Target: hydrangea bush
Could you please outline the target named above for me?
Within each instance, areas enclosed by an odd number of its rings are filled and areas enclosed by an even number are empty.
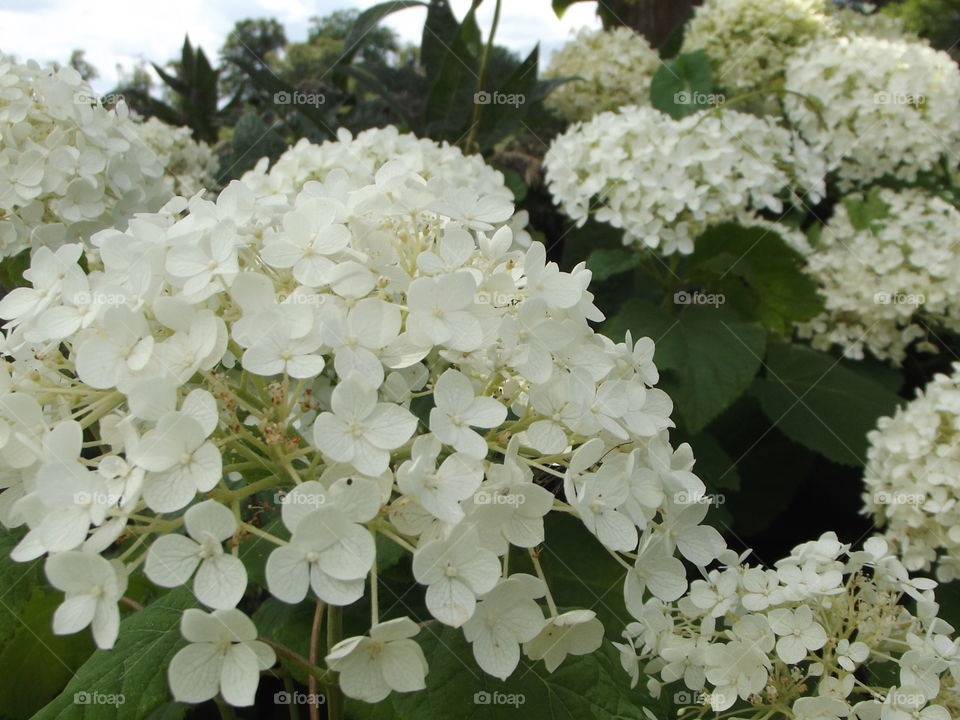
[[[32,61],[20,63],[8,55],[0,54],[0,257],[11,256],[31,247],[58,246],[66,242],[85,241],[96,231],[114,227],[124,228],[129,217],[138,212],[155,211],[172,196],[163,182],[164,164],[140,135],[122,100],[112,111],[103,107],[99,98],[72,68],[51,69]]]
[[[628,28],[621,27],[610,30],[582,30],[571,40],[552,55],[545,76],[549,78],[575,78],[555,89],[547,98],[547,105],[571,122],[586,120],[598,112],[613,111],[623,106],[649,104],[651,79],[661,65],[659,54],[653,49],[645,38]]]
[[[818,202],[824,191],[824,164],[797,135],[778,125],[775,120],[727,110],[693,115],[677,120],[653,108],[631,106],[614,113],[601,113],[588,122],[577,124],[553,142],[545,157],[546,179],[552,196],[564,213],[581,225],[591,216],[624,230],[624,244],[658,249],[664,254],[692,252],[695,238],[713,224],[752,217],[760,209],[780,213],[791,203]]]
[[[827,349],[837,345],[848,358],[861,359],[866,348],[876,358],[900,363],[910,343],[929,335],[930,327],[946,326],[960,331],[956,308],[960,307],[960,261],[955,250],[960,226],[960,211],[940,198],[916,189],[901,190],[881,189],[872,193],[850,195],[837,205],[828,223],[823,227],[816,244],[807,249],[807,272],[818,282],[825,307],[824,313],[798,327],[799,336],[810,339],[814,347]]]
[[[512,675],[522,652],[554,671],[568,654],[590,653],[600,646],[604,629],[590,609],[559,611],[533,549],[544,540],[544,516],[554,511],[575,515],[625,570],[627,603],[641,607],[647,589],[667,602],[681,596],[687,585],[683,559],[705,567],[725,548],[719,532],[701,524],[707,510],[690,447],[669,444],[671,400],[655,386],[654,343],[646,338],[616,343],[593,331],[586,321],[602,319],[587,288],[591,273],[579,265],[568,274],[547,260],[542,243],[515,249],[511,201],[482,174],[465,183],[461,165],[432,164],[431,154],[453,154],[431,143],[411,142],[388,131],[317,147],[299,145],[271,170],[228,185],[215,200],[175,198],[157,213],[137,215],[126,228],[97,233],[87,254],[79,244],[37,249],[27,276],[32,286],[11,291],[0,303],[8,355],[1,400],[4,524],[30,529],[12,554],[23,563],[44,556],[49,581],[67,594],[53,622],[58,634],[91,627],[100,648],[111,648],[119,631],[117,602],[135,571],[163,589],[187,585],[206,608],[184,612],[181,632],[190,643],[174,657],[167,672],[175,699],[198,703],[219,693],[232,705],[252,704],[260,671],[273,665],[274,653],[239,606],[251,587],[251,574],[238,551],[245,536],[275,546],[264,567],[268,592],[285,603],[320,602],[328,611],[366,599],[372,604],[370,631],[334,644],[325,659],[346,695],[370,702],[422,688],[428,668],[415,638],[424,629],[410,617],[381,618],[377,607],[377,536],[412,554],[412,573],[436,622],[463,630],[481,669],[500,679]],[[282,177],[301,155],[354,157],[351,169],[315,170],[315,181]],[[257,523],[251,502],[278,495],[282,522],[268,530]],[[510,554],[529,555],[534,574],[510,573]],[[347,155],[361,141],[369,156]],[[393,160],[397,143],[408,151]]]

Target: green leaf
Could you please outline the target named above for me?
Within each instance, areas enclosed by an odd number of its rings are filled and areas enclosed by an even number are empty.
[[[89,630],[73,635],[53,635],[52,620],[55,610],[62,600],[62,594],[49,587],[42,572],[43,560],[18,564],[9,558],[10,552],[22,536],[22,532],[3,529],[0,533],[0,664],[4,670],[0,677],[0,716],[7,718],[28,718],[58,694],[67,683],[75,671],[94,650]]]
[[[225,181],[237,177],[254,166],[260,158],[267,157],[274,161],[286,149],[287,144],[273,128],[269,126],[253,111],[248,111],[237,121],[231,142],[231,152],[229,161],[221,170],[221,175]]]
[[[481,108],[479,126],[477,136],[481,149],[487,149],[504,139],[519,126],[535,99],[538,71],[539,43],[524,60],[514,68],[503,84],[493,93],[487,93],[486,97],[492,100],[502,100],[502,102],[493,102]]]
[[[813,318],[824,308],[816,282],[804,272],[805,259],[787,244],[775,231],[762,227],[744,227],[735,223],[726,223],[709,229],[696,240],[695,249],[689,260],[689,276],[714,292],[723,294],[727,303],[743,317],[759,321],[763,326],[783,335],[791,333],[795,323]]]
[[[304,657],[308,657],[311,632],[316,608],[313,600],[309,599],[295,605],[284,603],[270,596],[257,608],[252,617],[260,635],[283,645]],[[306,684],[309,678],[301,667],[280,657],[280,662],[299,683]]]
[[[562,18],[566,10],[572,5],[583,0],[553,0],[552,7],[557,17]]]
[[[439,74],[441,66],[448,52],[458,33],[460,26],[450,7],[448,0],[431,0],[422,34],[420,53],[420,62],[426,77],[435,78]]]
[[[842,201],[847,211],[848,217],[854,228],[859,231],[869,230],[874,222],[889,217],[889,207],[880,197],[881,187],[873,187],[868,193],[861,195],[851,195],[844,197]]]
[[[456,708],[458,720],[501,720],[514,712],[527,720],[619,720],[644,717],[641,707],[660,709],[658,704],[641,691],[630,689],[628,677],[621,667],[618,652],[607,642],[592,655],[569,656],[554,673],[548,673],[542,663],[534,664],[523,658],[514,673],[505,683],[486,675],[475,663],[470,645],[464,640],[462,631],[442,626],[435,622],[423,628],[416,639],[423,649],[429,668],[424,692],[392,695],[391,699],[397,720],[419,720],[449,716],[451,708]]]
[[[372,30],[386,17],[395,12],[412,7],[426,7],[427,4],[418,0],[394,0],[386,2],[382,2],[367,9],[358,15],[344,40],[342,54],[337,61],[337,65],[345,65],[350,63],[358,51],[362,48],[365,37]]]
[[[78,670],[61,694],[34,716],[33,720],[112,720],[116,718],[142,718],[171,701],[166,670],[172,657],[184,644],[179,629],[182,610],[198,606],[190,589],[183,587],[170,592],[142,610],[131,614],[121,622],[117,643],[112,650],[97,650]],[[75,704],[74,697],[77,693],[96,694],[123,698],[123,704]]]
[[[625,330],[630,329],[634,340],[649,335],[657,344],[655,361],[660,371],[667,371],[661,384],[672,398],[687,431],[697,434],[747,390],[760,367],[766,341],[766,333],[761,326],[741,320],[737,315],[721,306],[686,306],[675,318],[665,309],[647,301],[637,299],[628,302],[605,328],[605,334],[615,340],[620,340]]]
[[[602,282],[613,276],[636,268],[640,262],[640,254],[634,251],[630,251],[618,248],[612,249],[600,248],[592,252],[587,260],[587,268],[592,271],[594,281]]]
[[[897,394],[865,374],[858,372],[854,363],[840,361],[829,355],[803,346],[780,344],[771,348],[765,363],[767,370],[765,377],[756,380],[751,390],[769,419],[788,437],[840,464],[858,466],[864,465],[867,444],[866,434],[874,428],[879,417],[892,414],[901,400]]]
[[[444,55],[438,72],[428,94],[425,112],[425,126],[430,137],[455,141],[467,130],[476,99],[474,95],[480,68],[479,36],[474,15],[478,0],[474,0],[457,33]]]
[[[713,75],[708,57],[704,50],[697,50],[690,53],[684,53],[661,64],[651,82],[650,94],[652,106],[676,119],[690,115],[702,108],[715,104],[720,99],[714,92]]]

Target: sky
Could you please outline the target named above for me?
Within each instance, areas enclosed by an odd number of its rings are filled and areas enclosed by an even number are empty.
[[[75,47],[86,50],[86,59],[98,69],[100,77],[93,82],[94,89],[103,93],[115,87],[118,62],[130,70],[139,59],[161,63],[178,56],[185,33],[214,60],[234,22],[245,18],[274,17],[284,25],[289,41],[305,40],[310,17],[349,7],[366,9],[380,0],[84,0],[0,0],[0,51],[25,59],[66,62]],[[539,40],[544,57],[559,47],[572,33],[584,26],[599,27],[592,1],[572,5],[560,21],[551,10],[551,0],[503,0],[497,42],[522,54],[530,51]],[[412,7],[393,14],[383,23],[395,29],[403,40],[418,44],[426,10]],[[486,36],[493,17],[495,0],[485,0],[478,10],[478,21]],[[471,0],[451,0],[454,13],[461,18]]]

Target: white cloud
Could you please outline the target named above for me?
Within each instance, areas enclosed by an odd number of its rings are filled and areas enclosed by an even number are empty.
[[[305,40],[310,17],[347,7],[368,8],[380,0],[200,0],[139,0],[88,0],[82,3],[65,0],[6,0],[0,14],[0,25],[4,30],[4,43],[0,49],[24,59],[65,62],[74,48],[85,49],[87,59],[98,68],[101,77],[93,84],[101,93],[110,90],[117,80],[116,64],[130,68],[140,59],[162,63],[179,55],[185,33],[203,48],[213,62],[235,21],[249,17],[274,17],[285,26],[289,40]],[[514,2],[503,2],[497,41],[524,55],[539,41],[543,58],[549,55],[576,29],[584,25],[598,26],[592,2],[573,5],[559,21],[550,7],[550,0],[529,0]],[[418,43],[426,10],[414,8],[395,13],[385,21],[407,42]],[[478,10],[478,21],[485,34],[489,30],[494,10],[494,0],[487,0]],[[471,0],[451,0],[455,14],[462,18]]]

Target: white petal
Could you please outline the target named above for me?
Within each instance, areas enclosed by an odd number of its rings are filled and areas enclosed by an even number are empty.
[[[245,591],[247,583],[247,575],[245,567],[240,559],[231,555],[220,555],[203,560],[194,581],[194,590],[198,599],[207,606],[218,609],[226,609],[235,607],[239,602]]]
[[[199,552],[200,546],[191,539],[179,534],[172,534],[159,537],[149,548],[144,569],[145,574],[153,583],[162,587],[177,587],[186,583],[195,571],[200,562]]]
[[[188,645],[182,649],[172,658],[168,671],[169,684],[175,700],[182,702],[195,703],[203,702],[214,697],[220,688],[221,671],[223,658],[216,646],[211,643],[198,643]]]

